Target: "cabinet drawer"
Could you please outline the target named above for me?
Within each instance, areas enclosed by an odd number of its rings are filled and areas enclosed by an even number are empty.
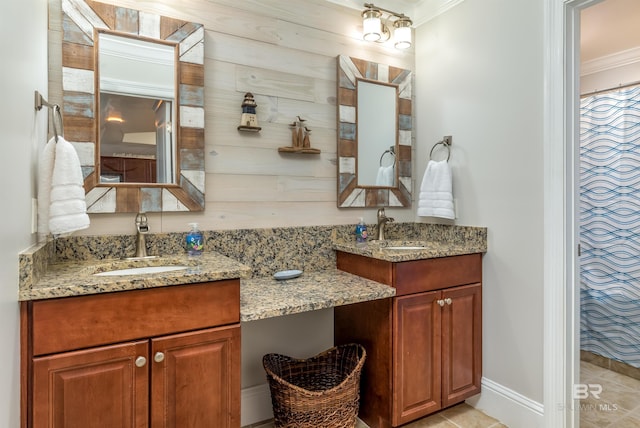
[[[337,265],[338,269],[395,287],[397,296],[452,287],[456,286],[482,282],[482,253],[400,262],[391,262],[338,251],[337,256]]]
[[[452,287],[456,286],[482,282],[482,272],[481,253],[473,254],[394,263],[394,285],[396,289],[396,295],[403,295]]]
[[[33,355],[41,355],[173,333],[235,323],[239,323],[240,283],[238,279],[221,281],[83,296],[29,302],[29,315],[31,319]]]

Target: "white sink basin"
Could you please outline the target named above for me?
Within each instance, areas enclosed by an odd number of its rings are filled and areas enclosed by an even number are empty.
[[[373,248],[377,248],[382,251],[388,250],[389,251],[410,251],[423,250],[428,248],[428,243],[424,241],[418,240],[391,240],[379,241],[375,240],[373,241],[369,241],[369,243]]]
[[[170,266],[148,266],[115,270],[107,271],[93,274],[96,276],[114,276],[133,275],[150,274],[168,272],[183,270],[188,269],[190,266],[176,265]]]
[[[419,250],[426,249],[426,247],[424,246],[389,246],[387,247],[382,247],[383,250]]]

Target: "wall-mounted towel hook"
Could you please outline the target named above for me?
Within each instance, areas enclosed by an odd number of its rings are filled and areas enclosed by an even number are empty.
[[[58,104],[55,104],[49,103],[36,89],[35,94],[35,109],[39,111],[44,107],[47,107],[52,108]]]
[[[52,111],[52,124],[54,132],[54,137],[56,142],[58,142],[58,138],[63,135],[63,120],[60,106],[58,104],[50,103],[36,90],[35,93],[35,109],[39,111],[44,107],[49,107]],[[58,118],[59,124],[59,132],[56,124],[56,117]]]
[[[444,136],[442,140],[438,141],[432,148],[430,152],[429,157],[431,159],[434,150],[437,146],[442,145],[447,148],[447,156],[446,160],[448,161],[450,158],[451,152],[452,136]]]

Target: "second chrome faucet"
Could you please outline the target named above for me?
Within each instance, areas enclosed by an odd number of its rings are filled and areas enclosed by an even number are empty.
[[[394,218],[386,216],[384,208],[380,208],[377,213],[377,217],[376,240],[385,240],[385,227],[386,223],[395,221]]]
[[[148,257],[147,253],[146,242],[146,235],[149,231],[148,223],[146,214],[142,213],[138,213],[136,217],[135,222],[137,230],[135,258],[144,258]]]

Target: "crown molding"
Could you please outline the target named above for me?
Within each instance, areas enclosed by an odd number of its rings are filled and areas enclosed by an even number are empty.
[[[452,8],[462,3],[465,0],[423,0],[414,7],[414,12],[415,20],[413,18],[414,26],[418,27],[446,12]]]
[[[635,63],[640,62],[640,47],[633,48],[597,58],[582,63],[580,72],[581,76],[584,76],[613,69]]]

